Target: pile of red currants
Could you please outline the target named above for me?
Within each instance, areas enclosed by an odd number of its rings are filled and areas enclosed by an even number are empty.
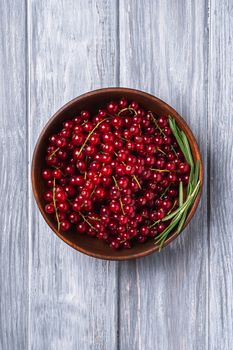
[[[177,206],[178,189],[180,180],[185,185],[188,185],[190,169],[172,133],[166,116],[157,116],[150,111],[144,109],[135,101],[129,103],[126,98],[120,100],[111,102],[101,108],[96,115],[92,115],[88,110],[83,111],[72,119],[63,123],[63,127],[58,133],[51,136],[48,144],[46,158],[47,168],[42,171],[42,176],[48,188],[44,195],[46,213],[53,215],[58,225],[58,230],[67,231],[73,226],[78,234],[85,234],[107,242],[113,248],[131,248],[135,242],[143,243],[147,240],[153,238],[162,233],[169,224],[169,221],[160,221]]]

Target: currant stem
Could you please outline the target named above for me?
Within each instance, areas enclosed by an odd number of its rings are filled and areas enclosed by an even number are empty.
[[[55,211],[56,218],[57,222],[57,228],[59,232],[60,229],[60,223],[57,209],[56,202],[56,180],[54,177],[53,184],[53,203]]]
[[[133,178],[137,184],[140,189],[142,189],[142,188],[139,181],[136,176],[137,175],[132,175]]]
[[[102,120],[96,124],[94,128],[90,131],[87,137],[81,147],[78,153],[78,157],[81,154],[85,146],[90,138],[94,132],[99,126],[101,124],[105,121],[109,119],[110,118],[106,118]]]
[[[123,215],[125,215],[124,208],[122,201],[121,196],[120,196],[119,200],[121,208]],[[120,189],[116,179],[115,176],[112,176],[113,179],[116,186],[119,191],[120,191]]]
[[[152,112],[150,114],[154,123],[156,127],[160,132],[163,136],[166,136],[163,131],[159,126],[155,117],[154,116]]]
[[[79,214],[82,218],[90,227],[96,231],[98,231],[86,218],[79,210]]]
[[[119,115],[125,111],[130,110],[128,111],[133,111],[135,116],[137,114],[136,110],[130,107],[126,108],[125,108],[121,110],[118,112],[118,116],[121,116]]]
[[[49,156],[49,159],[53,159],[51,158],[60,150],[59,146],[57,149],[52,152]]]
[[[165,169],[160,169],[150,168],[150,170],[160,172],[171,172],[169,170]]]

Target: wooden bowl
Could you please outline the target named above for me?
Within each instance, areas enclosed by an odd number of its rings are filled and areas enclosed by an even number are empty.
[[[104,242],[86,235],[79,235],[73,231],[67,232],[58,232],[56,223],[53,217],[47,214],[44,209],[45,203],[43,196],[46,188],[41,176],[42,169],[46,167],[45,158],[46,147],[48,143],[48,138],[54,133],[58,132],[62,126],[63,122],[77,115],[77,112],[83,109],[87,109],[94,112],[100,107],[111,100],[118,99],[125,96],[129,101],[135,100],[146,109],[150,110],[159,115],[172,115],[175,119],[180,128],[184,130],[186,134],[190,144],[194,160],[200,160],[200,181],[202,190],[203,178],[203,166],[199,148],[191,130],[181,116],[170,106],[161,100],[147,93],[133,89],[123,88],[105,88],[86,93],[70,101],[57,112],[53,116],[48,122],[42,131],[37,142],[33,155],[32,166],[32,185],[35,198],[38,206],[46,222],[56,234],[60,238],[69,245],[75,249],[90,256],[102,259],[113,260],[129,260],[145,256],[157,251],[160,248],[154,244],[152,239],[143,244],[137,244],[131,249],[127,249],[113,250]],[[184,227],[189,223],[195,212],[199,202],[201,194],[201,189],[186,219]],[[168,237],[164,245],[167,245],[177,237],[175,230]]]

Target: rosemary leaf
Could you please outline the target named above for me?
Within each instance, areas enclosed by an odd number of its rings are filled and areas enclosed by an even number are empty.
[[[184,132],[182,131],[181,130],[181,134],[184,146],[185,146],[188,158],[186,159],[192,168],[194,165],[191,152],[188,140]]]
[[[186,159],[188,158],[187,152],[184,145],[182,140],[179,134],[178,133],[176,126],[174,123],[174,119],[170,117],[169,118],[169,124],[174,136],[175,136],[176,140]]]
[[[167,236],[178,224],[181,217],[181,216],[180,212],[171,222],[167,228],[158,236],[155,239],[155,244],[159,243],[166,235],[167,238]]]
[[[193,185],[193,178],[194,168],[193,166],[190,168],[189,181],[187,190],[188,194],[191,194],[193,189],[192,183]]]
[[[188,210],[190,208],[187,208],[184,212],[178,226],[177,231],[177,236],[181,231],[182,229],[187,216]]]
[[[180,208],[183,204],[183,185],[182,180],[179,184],[179,206]]]
[[[165,239],[166,241],[167,236],[165,236],[161,242],[159,248],[159,253],[161,251],[164,245]]]
[[[171,219],[177,214],[180,212],[182,212],[188,207],[190,203],[192,203],[194,197],[195,200],[195,197],[199,190],[200,182],[199,180],[198,183],[193,191],[187,198],[183,205],[170,214],[163,218],[162,221],[167,221]]]
[[[193,186],[196,186],[197,183],[199,178],[200,165],[200,161],[198,160],[197,159],[195,166],[194,175],[192,180],[193,182]]]

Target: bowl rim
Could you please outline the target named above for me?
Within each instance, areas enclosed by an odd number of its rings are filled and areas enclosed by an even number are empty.
[[[159,103],[170,109],[173,116],[185,127],[188,132],[189,140],[191,139],[192,144],[197,154],[197,158],[200,162],[200,190],[191,208],[180,233],[187,227],[195,213],[201,198],[204,174],[202,157],[200,151],[198,144],[194,136],[192,131],[186,122],[176,110],[168,104],[159,98],[149,93],[137,89],[122,87],[109,87],[92,90],[84,93],[74,98],[65,104],[54,113],[49,119],[40,132],[39,136],[35,145],[32,157],[31,172],[32,189],[36,203],[45,221],[56,235],[67,244],[76,250],[89,256],[103,260],[122,261],[127,260],[131,260],[147,256],[159,250],[159,246],[155,245],[144,250],[141,252],[133,253],[133,247],[132,252],[129,256],[119,256],[92,252],[75,244],[64,236],[52,225],[48,219],[46,214],[43,209],[38,196],[36,188],[35,174],[36,164],[36,156],[44,133],[50,124],[52,124],[59,115],[74,104],[88,97],[97,95],[101,92],[122,92],[122,94],[129,92],[138,94],[146,98],[153,99],[154,103]],[[163,248],[169,244],[178,237],[176,230],[164,241]]]

